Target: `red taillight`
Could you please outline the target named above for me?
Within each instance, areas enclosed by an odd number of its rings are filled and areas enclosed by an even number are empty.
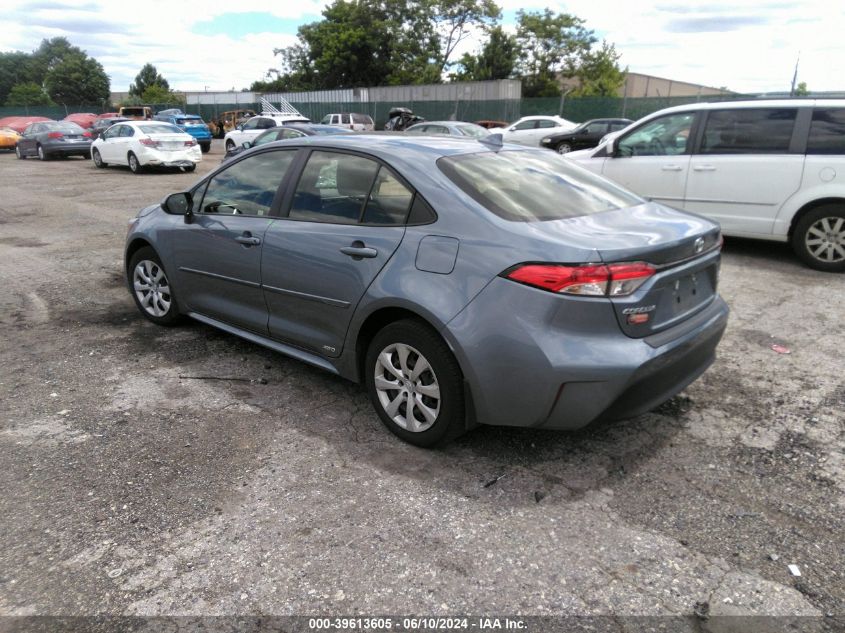
[[[632,293],[657,271],[652,265],[641,262],[601,265],[592,265],[570,266],[551,264],[527,264],[519,266],[506,273],[506,278],[552,292],[559,293],[594,296],[624,296]]]
[[[90,131],[85,131],[83,134],[84,137],[91,137],[92,135]]]
[[[196,145],[196,141],[194,140],[184,141],[184,145],[188,147],[192,147],[192,146]]]
[[[159,143],[159,142],[149,138],[143,138],[138,141],[143,145],[149,147],[158,147]]]
[[[47,136],[54,139],[57,138],[63,138],[64,135],[60,132],[49,132]]]

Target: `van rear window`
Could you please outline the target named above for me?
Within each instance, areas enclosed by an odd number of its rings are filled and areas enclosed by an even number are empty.
[[[461,189],[485,208],[505,220],[521,222],[532,222],[556,220],[580,216],[642,204],[641,198],[578,166],[560,155],[545,151],[506,151],[465,154],[440,158],[436,163],[441,171]]]
[[[807,154],[845,154],[845,108],[818,108],[814,110],[806,151]]]

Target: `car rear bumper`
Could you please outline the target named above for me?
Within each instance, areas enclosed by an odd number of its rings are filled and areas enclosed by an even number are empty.
[[[701,375],[714,360],[716,348],[727,324],[728,307],[718,295],[700,313],[654,336],[634,339],[623,334],[608,301],[565,297],[496,278],[442,331],[456,354],[472,394],[477,421],[483,424],[558,429],[578,429],[597,419],[627,417],[643,413],[671,398]],[[519,309],[502,309],[517,305]]]
[[[169,150],[147,149],[139,153],[138,157],[139,161],[142,165],[165,166],[189,166],[201,162],[202,158],[201,148],[197,145],[192,147],[178,150]]]
[[[51,156],[62,155],[74,155],[89,156],[91,145],[90,141],[84,142],[70,142],[51,144],[42,144],[44,153]]]

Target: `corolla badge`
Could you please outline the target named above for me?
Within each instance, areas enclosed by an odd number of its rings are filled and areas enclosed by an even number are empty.
[[[694,250],[696,254],[700,253],[704,250],[705,242],[704,237],[700,237],[695,240],[694,245]]]

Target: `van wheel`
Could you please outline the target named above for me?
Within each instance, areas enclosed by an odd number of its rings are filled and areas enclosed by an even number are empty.
[[[445,343],[437,333],[424,323],[411,319],[394,322],[384,327],[373,339],[368,348],[365,364],[365,378],[370,399],[380,418],[390,431],[405,441],[420,447],[430,447],[444,444],[464,432],[464,400],[462,375],[456,360]]]
[[[840,272],[845,271],[845,205],[837,203],[822,205],[804,215],[797,223],[792,238],[792,247],[799,258],[810,267],[814,269],[829,272]]]

